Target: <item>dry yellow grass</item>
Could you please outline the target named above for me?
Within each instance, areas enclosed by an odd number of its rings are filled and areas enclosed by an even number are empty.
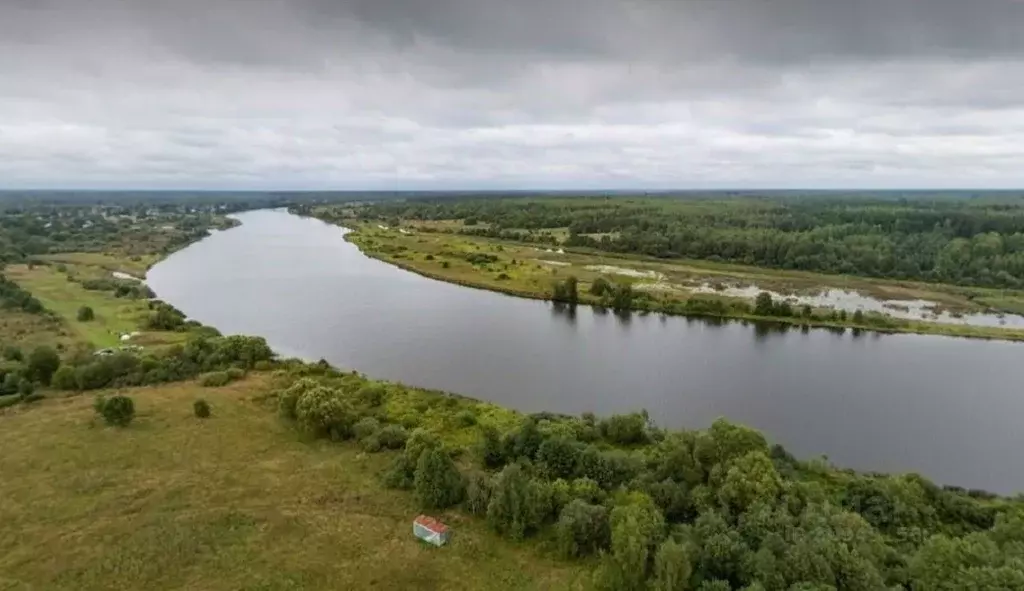
[[[306,441],[255,400],[271,387],[269,376],[257,375],[221,389],[200,388],[190,383],[131,390],[139,415],[127,430],[106,427],[94,421],[90,396],[45,401],[37,406],[0,411],[0,589],[189,589],[193,590],[356,589],[576,589],[588,575],[586,565],[560,561],[545,555],[536,544],[511,544],[488,531],[481,520],[446,514],[455,531],[452,545],[440,550],[423,545],[411,536],[411,520],[419,512],[410,493],[382,489],[378,477],[391,456],[363,454],[353,446]],[[214,416],[203,421],[192,416],[191,403],[200,396],[211,402]]]

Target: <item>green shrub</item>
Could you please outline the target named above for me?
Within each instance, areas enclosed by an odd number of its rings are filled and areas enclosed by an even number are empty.
[[[371,453],[379,452],[383,447],[380,439],[379,432],[375,432],[365,437],[358,440],[364,451]]]
[[[134,401],[130,398],[122,395],[117,395],[107,399],[101,396],[96,398],[94,402],[94,408],[102,417],[106,424],[113,426],[124,427],[128,426],[132,421],[135,415]]]
[[[475,425],[477,421],[476,415],[470,410],[466,409],[461,411],[455,415],[456,423],[461,427],[469,427]]]
[[[240,368],[234,367],[230,367],[225,372],[228,377],[231,381],[236,381],[244,378],[246,374],[245,370]]]
[[[412,432],[405,445],[405,454],[408,455],[414,465],[418,463],[421,454],[430,449],[440,448],[441,442],[437,435],[422,428],[418,428]]]
[[[474,472],[467,479],[465,509],[475,515],[482,516],[486,515],[492,492],[492,482],[489,476],[485,474]]]
[[[593,554],[608,547],[610,540],[610,533],[608,509],[604,506],[589,504],[576,498],[563,508],[555,527],[555,534],[559,551],[566,557],[578,557]]]
[[[58,354],[53,348],[46,346],[38,346],[30,354],[26,363],[27,374],[33,379],[45,385],[49,385],[52,377],[60,365],[60,359]]]
[[[505,447],[503,443],[501,435],[495,427],[488,425],[483,428],[481,434],[481,438],[478,444],[478,453],[483,467],[490,469],[495,469],[504,466],[506,462]]]
[[[295,405],[295,418],[304,430],[316,437],[327,437],[337,440],[347,439],[352,436],[352,427],[356,421],[356,415],[338,390],[318,386],[301,395]]]
[[[193,407],[194,415],[198,418],[207,418],[211,416],[211,408],[209,404],[206,400],[202,399],[198,399],[193,403]]]
[[[365,438],[372,436],[376,436],[381,429],[380,424],[375,418],[370,417],[366,417],[357,422],[353,427],[353,435],[356,439],[361,441]]]
[[[11,361],[23,361],[24,358],[22,350],[18,347],[13,345],[6,345],[3,350],[3,359]]]
[[[15,394],[16,395],[8,395],[0,396],[0,409],[1,409],[16,405],[20,403],[23,398],[19,395]]]
[[[378,434],[378,437],[382,446],[388,449],[403,449],[409,436],[406,430],[401,425],[385,425]]]
[[[357,391],[357,398],[363,403],[370,407],[378,407],[383,403],[386,395],[386,389],[384,385],[379,383],[372,383],[364,386]]]
[[[74,390],[78,388],[78,384],[76,371],[71,366],[62,366],[56,371],[51,380],[51,385],[58,390]]]
[[[383,483],[386,487],[404,490],[411,490],[414,486],[415,471],[417,466],[416,462],[412,461],[407,453],[402,453],[395,457],[383,475]]]
[[[94,311],[91,307],[87,306],[82,306],[78,309],[76,317],[78,321],[82,322],[86,322],[91,321],[95,319],[95,315]]]
[[[279,395],[278,402],[278,406],[279,414],[285,418],[292,419],[296,418],[295,410],[298,399],[307,392],[315,388],[319,387],[319,383],[312,379],[308,378],[303,378],[294,382],[292,385]]]
[[[203,375],[200,379],[200,385],[204,387],[222,387],[227,385],[231,382],[231,378],[226,371],[218,371],[216,372],[211,372]]]
[[[275,365],[273,361],[269,360],[260,360],[254,364],[253,369],[256,371],[270,371],[274,369]]]

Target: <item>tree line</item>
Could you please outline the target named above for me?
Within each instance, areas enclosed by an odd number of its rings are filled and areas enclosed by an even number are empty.
[[[1024,200],[1018,196],[995,199],[877,199],[868,194],[863,196],[804,198],[778,196],[699,199],[605,197],[583,198],[429,199],[367,204],[355,209],[357,215],[372,218],[398,218],[410,220],[456,219],[482,224],[464,227],[460,231],[471,234],[535,241],[550,240],[549,229],[568,228],[565,245],[667,258],[689,258],[726,261],[775,268],[1013,288],[1024,286]]]

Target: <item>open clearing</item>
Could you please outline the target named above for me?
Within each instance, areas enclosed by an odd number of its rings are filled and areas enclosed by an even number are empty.
[[[442,515],[455,529],[452,544],[442,549],[429,548],[412,537],[410,524],[419,511],[410,493],[383,489],[378,478],[392,455],[361,453],[355,446],[307,441],[256,400],[273,386],[271,377],[256,373],[247,380],[219,389],[200,388],[190,383],[131,390],[139,415],[127,430],[105,427],[93,420],[92,396],[48,400],[38,405],[0,411],[0,499],[0,589],[147,589],[262,590],[293,589],[579,589],[591,566],[554,560],[535,543],[514,544],[489,532],[482,521],[450,513]],[[211,402],[214,416],[204,421],[192,417],[192,401],[200,396]]]

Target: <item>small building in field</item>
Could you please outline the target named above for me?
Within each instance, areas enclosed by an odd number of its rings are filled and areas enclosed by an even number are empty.
[[[450,529],[445,525],[436,519],[425,515],[420,515],[413,521],[413,532],[415,536],[424,541],[439,547],[444,545],[449,541]]]

